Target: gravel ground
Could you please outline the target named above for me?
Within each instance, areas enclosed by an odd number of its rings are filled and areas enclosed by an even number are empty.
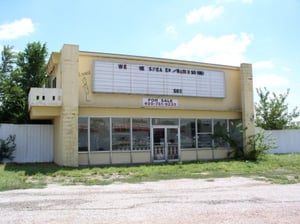
[[[277,185],[245,178],[234,177],[213,180],[185,179],[173,180],[135,184],[125,184],[121,183],[104,186],[63,186],[51,185],[44,189],[15,190],[0,193],[0,223],[45,223],[49,224],[56,223],[124,223],[137,224],[150,223],[182,223],[186,224],[191,223],[253,223],[257,224],[262,223],[300,223],[300,184],[286,185]]]

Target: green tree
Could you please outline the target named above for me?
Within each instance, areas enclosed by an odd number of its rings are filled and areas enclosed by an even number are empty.
[[[46,44],[42,44],[39,42],[34,42],[32,43],[28,43],[24,51],[19,53],[17,59],[16,63],[17,67],[16,74],[17,72],[16,78],[25,96],[24,109],[21,113],[22,113],[22,123],[30,123],[30,119],[28,111],[28,100],[27,100],[31,87],[42,87],[45,83],[47,78],[46,67],[46,58],[48,54]]]
[[[18,123],[22,121],[22,116],[21,111],[24,111],[25,107],[25,97],[23,91],[18,84],[16,75],[15,70],[15,65],[17,56],[14,52],[12,46],[4,46],[1,53],[0,74],[0,123]]]
[[[46,44],[42,44],[39,42],[35,42],[31,43],[28,43],[24,51],[18,54],[17,65],[18,69],[20,86],[24,91],[26,95],[28,95],[31,87],[41,87],[45,84],[47,76],[46,69],[46,58],[48,54]]]
[[[0,113],[0,122],[3,123],[25,123],[24,118],[24,111],[26,111],[26,102],[27,100],[25,95],[23,91],[12,79],[8,78],[1,83],[1,91],[2,93],[0,98],[1,102]]]
[[[287,98],[289,94],[289,89],[284,93],[278,95],[274,93],[271,94],[266,88],[262,89],[258,88],[256,91],[259,98],[259,102],[255,104],[256,116],[256,121],[255,119],[256,126],[263,128],[265,130],[279,130],[292,128],[296,128],[293,120],[300,116],[300,112],[299,112],[297,107],[292,110],[292,112],[289,112],[288,107],[288,103],[286,103]]]
[[[47,77],[46,74],[46,64],[47,50],[46,45],[39,42],[28,43],[24,51],[17,54],[13,51],[13,47],[9,46],[4,46],[1,56],[0,71],[0,123],[30,123],[28,111],[28,95],[31,87],[42,87],[45,83]]]
[[[2,77],[7,76],[13,71],[15,62],[16,62],[16,55],[13,51],[13,46],[6,45],[3,47],[3,51],[1,52],[1,56],[0,73],[0,78],[4,78]]]

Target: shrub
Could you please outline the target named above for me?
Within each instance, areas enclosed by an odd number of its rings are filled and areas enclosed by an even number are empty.
[[[5,139],[6,140],[0,139],[0,161],[1,163],[4,159],[13,160],[14,156],[13,155],[14,150],[15,152],[16,147],[15,140],[16,136],[14,135],[8,135],[10,136]]]
[[[228,153],[228,157],[234,156],[232,157],[238,159],[255,160],[259,160],[264,158],[268,150],[272,149],[277,147],[274,142],[273,139],[270,139],[270,136],[265,136],[264,132],[260,131],[249,137],[248,137],[247,141],[246,148],[243,147],[243,143],[240,139],[233,136],[228,133],[220,133],[222,134],[217,133],[213,135],[213,138],[220,138],[224,141],[228,143],[229,145],[233,150]],[[244,130],[241,129],[241,133],[243,133]]]
[[[251,160],[260,160],[264,158],[268,150],[272,149],[277,147],[272,139],[270,139],[270,136],[265,136],[264,132],[263,131],[259,131],[261,132],[258,132],[254,135],[249,137],[248,139],[247,146],[248,148],[246,153],[245,154],[245,158]]]

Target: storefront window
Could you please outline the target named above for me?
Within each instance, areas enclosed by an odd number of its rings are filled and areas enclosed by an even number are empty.
[[[81,152],[88,151],[88,118],[79,118],[78,123],[78,151]]]
[[[243,145],[243,139],[242,128],[243,130],[242,121],[238,119],[236,120],[229,120],[229,135],[232,140],[236,143],[238,147],[242,147]]]
[[[198,142],[198,148],[211,148],[212,146],[212,120],[208,119],[203,119],[201,120],[197,120],[197,124]]]
[[[132,149],[135,150],[150,150],[150,119],[144,118],[133,118],[132,121],[132,141],[133,145]]]
[[[110,149],[110,127],[109,118],[90,118],[90,150],[93,151],[109,151]]]
[[[218,120],[214,120],[214,138],[214,147],[228,147],[228,143],[225,141],[225,137],[226,137],[228,132],[227,127],[227,120],[221,119],[216,119]]]
[[[85,117],[81,117],[78,121],[78,152],[97,151],[108,151],[112,150],[116,151],[143,150],[151,150],[151,130],[150,126],[151,122],[151,118],[109,118],[93,117],[89,118]],[[243,143],[241,120],[213,119],[180,119],[180,148],[182,149],[199,148],[230,147],[228,141],[224,140],[224,136],[228,136],[236,142],[241,147]],[[179,119],[152,118],[152,125],[179,125]]]
[[[181,148],[184,149],[190,148],[194,148],[196,147],[195,136],[195,119],[181,119],[180,122],[180,129],[181,135],[180,133],[181,143]]]
[[[130,150],[130,144],[131,140],[130,139],[130,119],[128,118],[112,118],[112,150]]]

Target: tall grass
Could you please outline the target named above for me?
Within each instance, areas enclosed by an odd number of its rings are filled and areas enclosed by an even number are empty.
[[[233,176],[241,176],[254,178],[281,184],[300,183],[300,154],[292,154],[288,155],[267,155],[265,159],[256,162],[246,161],[235,161],[198,162],[184,163],[180,162],[172,164],[141,165],[121,166],[94,167],[74,168],[70,168],[60,167],[53,164],[14,164],[0,165],[0,191],[16,189],[33,188],[38,188],[46,186],[48,184],[55,184],[72,185],[76,184],[97,185],[110,184],[114,182],[126,182],[131,183],[147,181],[154,181],[170,179],[187,178],[215,178]]]

